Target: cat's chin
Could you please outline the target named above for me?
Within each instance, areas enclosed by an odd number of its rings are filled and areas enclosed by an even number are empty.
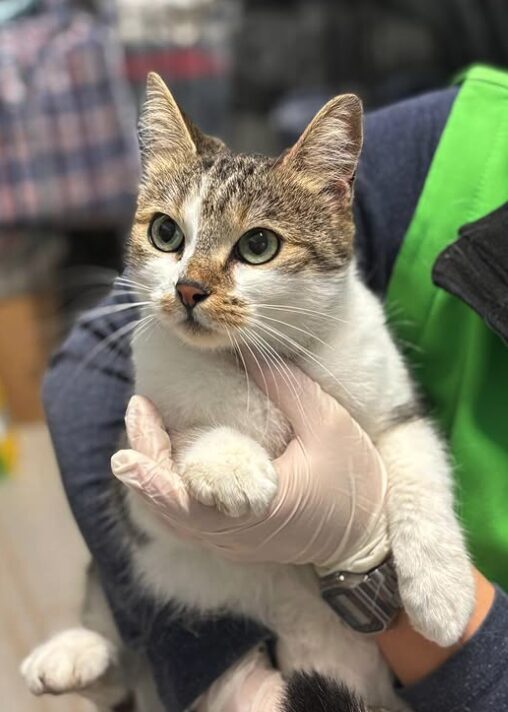
[[[214,350],[226,348],[231,345],[227,335],[203,326],[195,322],[189,322],[185,321],[177,325],[172,325],[172,331],[185,343],[195,348],[206,350]]]

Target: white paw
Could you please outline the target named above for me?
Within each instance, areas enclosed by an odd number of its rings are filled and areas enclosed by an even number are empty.
[[[454,560],[431,562],[413,578],[399,578],[399,588],[404,607],[414,628],[425,637],[443,647],[451,646],[458,641],[463,634],[473,612],[475,599],[474,582],[470,565],[465,555]]]
[[[210,431],[204,434],[187,449],[181,463],[181,475],[190,492],[197,500],[206,505],[213,506],[234,518],[246,514],[249,510],[256,514],[261,514],[266,511],[277,491],[277,475],[265,450],[253,440],[230,428],[222,427]]]
[[[100,679],[116,659],[115,646],[97,633],[83,627],[62,632],[36,648],[23,662],[20,669],[28,688],[33,694],[40,695],[45,693],[56,694],[82,690]]]

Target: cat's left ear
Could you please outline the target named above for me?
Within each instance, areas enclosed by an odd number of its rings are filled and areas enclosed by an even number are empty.
[[[363,138],[362,118],[363,114],[361,100],[354,94],[344,94],[331,99],[318,113],[307,127],[295,145],[279,159],[276,165],[295,172],[313,188],[320,189],[331,187],[343,188],[350,195]]]
[[[171,93],[160,76],[151,71],[147,77],[146,98],[142,110],[139,124],[140,128],[140,140],[142,153],[145,158],[154,153],[168,152],[181,157],[196,155],[197,149],[183,115]]]
[[[146,98],[142,111],[140,121],[140,140],[143,159],[148,160],[150,156],[164,154],[168,156],[178,156],[180,160],[199,154],[203,156],[213,154],[224,149],[224,145],[220,140],[205,134],[193,123],[179,107],[173,96],[160,76],[151,71],[147,79]]]

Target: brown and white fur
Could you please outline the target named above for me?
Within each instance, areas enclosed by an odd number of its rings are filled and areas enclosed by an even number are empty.
[[[386,465],[389,481],[387,508],[390,539],[404,605],[415,628],[443,646],[453,643],[461,636],[473,607],[473,583],[463,537],[453,511],[452,474],[444,447],[431,423],[417,414],[415,393],[408,371],[386,325],[381,303],[359,279],[353,254],[352,186],[362,138],[361,102],[353,95],[336,96],[318,113],[294,147],[277,159],[231,153],[220,141],[204,136],[181,112],[159,77],[150,75],[143,119],[144,171],[129,249],[129,272],[142,286],[156,320],[132,340],[137,392],[150,398],[158,407],[171,434],[181,475],[196,498],[236,516],[250,507],[260,510],[268,505],[278,485],[271,460],[281,453],[292,434],[286,419],[252,383],[248,388],[239,352],[250,352],[284,374],[282,357],[293,360],[350,411],[374,441]],[[391,678],[372,640],[349,631],[318,595],[315,575],[310,567],[234,564],[172,535],[137,495],[128,493],[130,515],[139,529],[148,534],[148,543],[133,549],[134,566],[141,583],[163,603],[171,600],[205,613],[229,610],[260,620],[278,635],[277,657],[281,671],[317,671],[349,685],[371,704],[402,709],[392,690]],[[243,233],[256,226],[274,231],[282,240],[279,253],[269,263],[254,266],[236,260],[233,247]],[[177,255],[159,252],[146,236],[151,220],[157,212],[171,216],[185,233],[185,245]],[[32,690],[51,674],[52,657],[63,649],[61,637],[47,643],[45,656],[39,648],[24,664],[25,677]],[[205,286],[210,295],[195,308],[191,324],[174,288],[182,278]],[[100,656],[99,674],[114,667],[119,652],[112,643],[94,638],[100,652],[88,655],[88,663]],[[65,655],[78,657],[94,633],[81,629],[68,634],[75,637]],[[59,691],[80,687],[69,672]],[[98,673],[85,678],[94,683]]]

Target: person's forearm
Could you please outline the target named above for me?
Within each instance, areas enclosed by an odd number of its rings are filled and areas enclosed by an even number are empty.
[[[417,632],[413,630],[406,614],[401,612],[393,627],[379,635],[377,639],[378,645],[382,653],[397,679],[404,685],[412,685],[422,680],[438,668],[464,645],[481,626],[492,606],[495,594],[494,587],[479,572],[475,571],[476,589],[476,605],[468,626],[461,640],[456,644],[447,648],[442,648],[426,639]]]

